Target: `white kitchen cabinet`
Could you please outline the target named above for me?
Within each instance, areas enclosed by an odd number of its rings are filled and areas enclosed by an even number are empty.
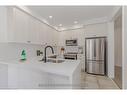
[[[58,35],[56,30],[55,32],[55,30],[51,28],[47,28],[46,31],[46,41],[47,45],[49,45],[56,46],[58,42]]]
[[[52,44],[53,42],[53,46],[58,46],[58,40],[59,42],[58,36],[59,36],[57,31],[53,31],[53,39],[52,37],[53,41]]]
[[[58,34],[58,38],[59,42],[58,41],[58,46],[65,46],[65,42],[66,36],[64,30],[63,32],[59,32]]]
[[[40,28],[40,25],[39,20],[38,22],[35,18],[34,20],[33,17],[29,17],[29,26],[28,24],[29,28],[28,34],[29,36],[27,37],[31,39],[28,39],[33,43],[34,43],[38,44],[39,42],[39,34],[40,30],[39,32]]]
[[[43,26],[43,23],[39,22],[38,23],[37,29],[38,27],[37,36],[37,43],[40,44],[44,45],[46,42],[45,37],[46,39],[45,35],[45,33],[46,35],[45,30]]]
[[[42,32],[41,29],[43,30],[41,27],[41,22],[33,17],[25,13],[20,10],[15,8],[15,13],[14,11],[15,17],[14,15],[15,20],[15,24],[14,22],[15,28],[14,26],[15,30],[14,37],[13,37],[15,41],[25,43],[42,44],[41,43],[41,37],[43,34],[39,32]]]
[[[83,54],[78,54],[77,57],[77,59],[81,61],[81,67],[82,71],[85,71],[85,55]]]
[[[31,43],[38,44],[46,45],[44,44],[48,43],[50,43],[48,42],[52,40],[50,36],[51,35],[53,35],[49,32],[52,32],[47,30],[49,30],[47,26],[48,25],[46,25],[40,21],[36,19],[33,17],[29,17],[29,30],[28,35],[29,33]]]
[[[8,42],[13,42],[22,43],[26,43],[30,42],[29,26],[29,16],[25,13],[18,9],[17,8],[9,7],[7,11],[8,12],[7,17],[7,27],[8,25],[7,30],[8,28],[7,34]]]
[[[5,7],[0,6],[0,42],[6,42],[7,40],[6,33],[7,35],[7,8]]]
[[[60,41],[59,44],[61,46],[65,46],[65,40],[70,39],[77,39],[79,47],[80,46],[84,46],[85,40],[85,36],[84,35],[86,30],[84,29],[77,29],[75,30],[69,30],[61,32],[58,34],[60,35],[59,40]]]
[[[29,26],[29,16],[23,12],[18,9],[15,8],[14,11],[14,26],[13,41],[15,42],[19,42],[23,43],[28,41],[29,39],[29,34],[28,33],[29,29],[28,24]]]
[[[26,43],[38,44],[45,45],[47,42],[47,45],[56,45],[58,42],[58,32],[54,29],[40,21],[40,20],[36,18],[31,15],[28,14],[20,9],[19,9],[15,7],[2,7],[4,8],[0,8],[0,20],[3,22],[0,22],[0,42],[9,42]]]
[[[58,40],[56,35],[57,33],[57,31],[56,31],[47,25],[43,23],[37,19],[33,17],[32,16],[25,13],[20,10],[15,8],[15,20],[16,24],[15,22],[16,28],[15,26],[16,30],[15,36],[16,36],[15,40],[17,40],[19,42],[26,42],[24,43],[29,42],[35,44],[40,44],[45,45],[47,42],[47,45],[54,45],[56,44]]]
[[[46,37],[47,43],[46,41],[47,45],[51,45],[52,43],[52,38],[53,32],[52,34],[51,28],[47,29],[46,30]]]
[[[7,88],[8,84],[6,83],[8,83],[8,79],[6,78],[8,78],[7,73],[8,75],[8,68],[6,64],[4,64],[0,63],[0,89],[4,89]]]
[[[42,45],[46,45],[47,41],[47,31],[46,33],[47,26],[45,24],[41,23],[40,28],[40,42]]]

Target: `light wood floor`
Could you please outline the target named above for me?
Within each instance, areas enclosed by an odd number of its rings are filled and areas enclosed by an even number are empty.
[[[112,80],[106,76],[93,75],[85,73],[86,72],[82,72],[81,77],[81,88],[84,89],[119,89],[119,87],[115,84],[116,83],[112,81],[114,80]]]
[[[115,67],[115,78],[113,79],[120,88],[122,88],[122,67],[116,66]]]

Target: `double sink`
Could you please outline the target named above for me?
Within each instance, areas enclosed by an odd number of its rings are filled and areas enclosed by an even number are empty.
[[[64,59],[57,59],[57,55],[51,55],[53,56],[48,56],[47,60],[46,61],[46,62],[57,63],[61,63],[65,61]],[[42,61],[44,60],[39,60]]]

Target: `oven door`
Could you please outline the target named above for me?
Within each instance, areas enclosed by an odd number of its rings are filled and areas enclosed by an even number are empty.
[[[77,56],[64,56],[64,59],[76,60],[77,60]]]

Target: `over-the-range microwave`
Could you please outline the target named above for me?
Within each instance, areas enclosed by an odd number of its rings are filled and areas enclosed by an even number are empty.
[[[77,46],[78,44],[77,39],[73,39],[69,40],[66,40],[65,44],[67,45],[65,46]]]

